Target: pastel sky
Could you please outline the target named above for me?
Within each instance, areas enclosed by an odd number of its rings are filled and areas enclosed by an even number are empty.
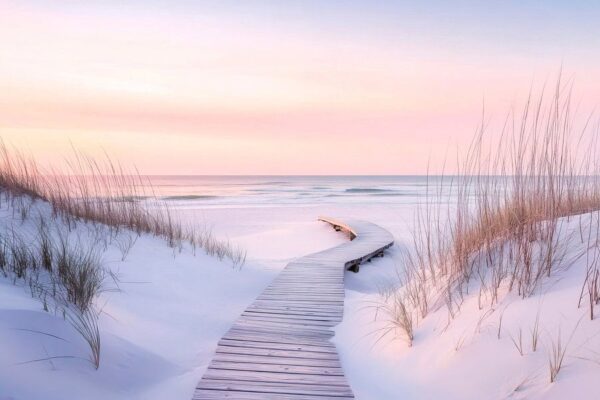
[[[489,118],[502,120],[508,109],[526,96],[531,86],[553,81],[562,64],[564,77],[575,80],[575,96],[585,110],[597,107],[600,87],[600,2],[596,1],[253,1],[10,1],[0,0],[0,137],[47,163],[59,163],[73,145],[95,156],[104,152],[149,174],[412,174],[425,172],[428,158],[435,164],[466,143],[478,125],[484,100]]]

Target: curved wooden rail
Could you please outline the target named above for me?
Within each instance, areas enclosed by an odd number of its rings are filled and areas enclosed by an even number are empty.
[[[342,320],[344,297],[343,277],[346,267],[358,271],[358,266],[373,257],[383,255],[384,250],[393,245],[393,236],[382,228],[369,222],[353,220],[343,222],[337,219],[322,217],[318,219],[328,223],[336,229],[348,232],[352,240],[336,247],[302,257],[289,263],[278,276],[244,312],[219,342],[215,355],[202,379],[197,386],[193,399],[198,400],[227,399],[250,400],[267,400],[271,399],[298,400],[353,399],[353,393],[345,378],[336,349],[330,340],[334,333],[332,328]]]
[[[347,220],[344,222],[335,218],[321,216],[319,220],[332,225],[335,230],[348,232],[352,241],[351,246],[344,244],[344,256],[347,260],[345,262],[346,268],[358,273],[360,264],[369,260],[374,257],[383,256],[385,250],[393,245],[394,239],[392,235],[386,230],[372,223],[358,220]],[[338,249],[340,246],[330,250]],[[354,240],[358,237],[358,241]]]

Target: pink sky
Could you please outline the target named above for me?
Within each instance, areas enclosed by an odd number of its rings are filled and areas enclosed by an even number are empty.
[[[119,160],[137,165],[142,172],[152,174],[412,174],[425,172],[428,157],[437,162],[467,142],[479,122],[484,97],[489,117],[499,122],[514,103],[525,98],[532,82],[539,86],[554,79],[562,63],[565,77],[575,79],[575,94],[584,111],[598,104],[600,56],[578,41],[544,41],[544,35],[523,28],[525,44],[503,43],[502,32],[469,38],[431,25],[403,28],[402,21],[383,27],[368,21],[355,30],[333,26],[326,18],[296,17],[291,24],[265,12],[263,7],[254,14],[224,10],[129,6],[57,6],[45,2],[19,5],[0,0],[0,108],[0,136],[7,142],[29,151],[44,162],[59,163],[73,145],[93,155],[106,151]],[[348,16],[348,24],[361,21],[359,12]]]

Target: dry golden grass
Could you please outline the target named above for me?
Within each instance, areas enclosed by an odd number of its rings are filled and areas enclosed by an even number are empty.
[[[90,348],[90,363],[97,369],[100,363],[101,344],[97,310],[93,301],[104,288],[106,279],[113,276],[101,263],[102,243],[105,250],[110,242],[120,250],[124,261],[140,234],[149,234],[164,238],[170,246],[180,248],[187,243],[194,249],[201,248],[208,254],[232,263],[234,267],[241,267],[245,261],[245,251],[225,241],[217,239],[210,230],[185,225],[173,215],[166,202],[159,200],[153,191],[151,184],[138,173],[128,173],[108,158],[100,162],[76,152],[66,169],[43,171],[34,160],[0,142],[0,202],[11,202],[14,217],[24,222],[29,217],[35,201],[45,201],[52,207],[52,216],[40,216],[34,222],[36,232],[23,235],[15,228],[0,235],[0,273],[16,282],[23,281],[28,285],[32,296],[40,300],[45,310],[60,314],[79,332]],[[82,241],[74,239],[79,231],[73,229],[79,221],[84,222],[92,236]]]
[[[61,217],[66,224],[70,226],[77,220],[101,224],[111,228],[111,233],[115,235],[125,228],[139,234],[146,233],[164,238],[173,248],[188,242],[193,248],[199,247],[205,250],[207,254],[223,259],[228,259],[236,268],[244,264],[246,254],[244,250],[228,242],[217,239],[210,230],[184,225],[174,214],[166,202],[158,199],[150,182],[136,171],[132,173],[126,171],[107,156],[102,162],[84,155],[75,151],[72,159],[68,161],[66,169],[42,171],[36,161],[15,150],[9,149],[4,143],[0,143],[0,188],[10,195],[11,201],[22,201],[22,196],[43,200],[50,203],[56,216]],[[26,206],[19,207],[25,214]]]
[[[585,298],[584,289],[588,292],[592,319],[594,314],[594,305],[600,303],[600,253],[598,239],[600,231],[600,219],[590,217],[581,222],[579,238],[562,231],[561,218],[600,211],[600,184],[597,146],[600,131],[587,123],[576,129],[573,120],[570,87],[559,80],[551,97],[541,95],[535,102],[531,95],[519,115],[510,114],[496,140],[488,140],[483,122],[460,165],[457,176],[441,178],[439,186],[431,185],[416,218],[412,250],[405,255],[401,289],[397,290],[389,311],[398,315],[393,320],[403,321],[407,314],[417,313],[422,320],[431,311],[446,307],[451,320],[459,312],[465,296],[472,290],[478,290],[480,308],[497,304],[502,293],[514,291],[524,298],[537,292],[544,279],[569,266],[567,249],[572,240],[584,240],[587,233],[588,249],[597,249],[588,253],[588,271],[581,298]],[[397,304],[404,304],[399,310]]]

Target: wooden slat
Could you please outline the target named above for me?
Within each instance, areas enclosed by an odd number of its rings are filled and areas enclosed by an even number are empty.
[[[232,390],[252,392],[277,393],[282,394],[299,394],[334,397],[344,397],[351,398],[352,394],[351,390],[344,390],[337,386],[320,385],[308,386],[300,384],[295,385],[289,384],[270,383],[268,384],[260,382],[245,382],[241,385],[239,381],[219,380],[207,380],[201,381],[198,387],[204,389],[227,390]]]
[[[257,363],[242,363],[238,362],[222,361],[218,359],[213,359],[210,368],[212,369],[236,371],[265,372],[299,374],[337,376],[343,376],[342,369],[338,367],[318,366],[302,366],[279,363],[275,364]]]
[[[379,254],[393,244],[393,237],[386,231],[376,225],[360,221],[344,221],[321,217],[321,220],[349,233],[354,240],[331,249],[312,254],[290,262],[279,275],[243,313],[219,342],[215,355],[195,392],[193,400],[227,399],[248,400],[265,399],[300,400],[353,399],[353,393],[346,380],[335,347],[330,341],[335,332],[331,329],[343,319],[344,290],[343,281],[345,267],[353,267]]]
[[[264,364],[286,365],[318,367],[341,368],[341,365],[338,360],[292,357],[282,357],[258,355],[237,354],[223,353],[216,353],[213,361],[222,361],[243,364],[243,363]]]
[[[258,392],[238,391],[229,388],[225,390],[215,390],[197,389],[193,397],[193,400],[219,400],[224,399],[247,400],[308,400],[347,399],[352,399],[355,398],[346,396],[342,397],[335,397],[323,394],[322,396],[301,394],[290,394],[272,393],[265,391]]]
[[[244,340],[223,338],[219,341],[220,345],[225,345],[234,347],[257,348],[277,350],[299,351],[320,352],[337,353],[335,348],[330,342],[325,342],[318,344],[288,343],[280,343],[268,341],[262,341]]]
[[[222,369],[214,369],[209,366],[207,371],[204,376],[208,379],[223,379],[254,382],[277,383],[304,384],[311,385],[328,385],[339,386],[344,389],[349,388],[344,376],[334,376],[314,374],[301,374],[274,372],[252,371],[241,371]]]

